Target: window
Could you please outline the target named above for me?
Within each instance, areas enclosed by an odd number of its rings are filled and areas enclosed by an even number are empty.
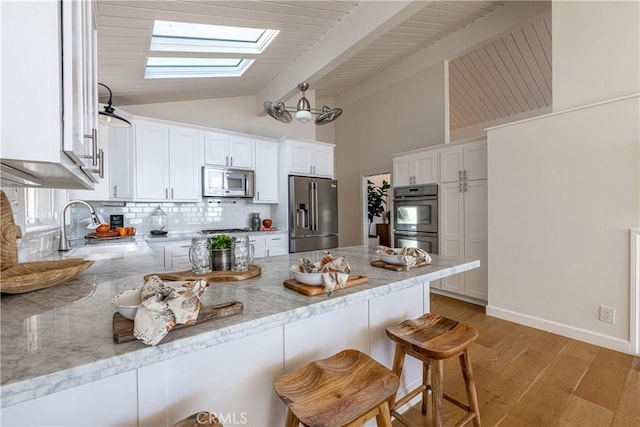
[[[243,54],[239,56],[260,55],[280,31],[276,30],[199,24],[167,21],[155,21],[150,46],[150,52],[178,52]],[[153,57],[149,56],[145,72],[145,78],[188,78],[211,77],[234,77],[241,76],[253,63],[255,59],[244,57],[237,58],[221,57],[216,58],[206,57]]]

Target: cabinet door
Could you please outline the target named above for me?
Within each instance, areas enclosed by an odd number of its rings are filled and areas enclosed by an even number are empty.
[[[289,173],[298,173],[308,175],[312,174],[312,152],[311,147],[309,144],[301,142],[289,142]]]
[[[107,158],[109,165],[109,182],[110,198],[117,200],[129,200],[133,199],[134,193],[134,151],[133,132],[132,128],[124,128],[110,127],[108,133],[109,145],[109,149],[107,153]]]
[[[199,133],[191,129],[171,126],[169,130],[169,170],[170,182],[169,199],[179,201],[196,201],[200,200],[202,196],[201,189],[201,163],[199,137]]]
[[[228,135],[211,132],[205,132],[203,140],[204,142],[204,163],[208,165],[216,165],[227,166],[229,159],[228,145],[229,139]]]
[[[454,146],[456,147],[451,147],[440,150],[440,182],[456,182],[460,180],[463,167],[463,150],[462,146]]]
[[[314,147],[313,152],[313,173],[314,175],[332,178],[333,176],[333,167],[334,163],[333,152],[333,148],[331,147],[321,146],[319,145]]]
[[[254,249],[254,258],[262,258],[267,256],[266,245],[266,240],[264,235],[257,235],[249,235],[249,242],[253,245]]]
[[[236,136],[229,136],[229,166],[236,168],[254,169],[254,141],[253,139]]]
[[[93,51],[91,2],[62,1],[61,5],[62,37],[62,54],[63,62],[62,66],[63,112],[63,150],[77,165],[93,167],[91,160],[85,163],[85,156],[92,156],[94,147],[92,140],[84,135],[91,135],[93,120],[92,116],[97,108],[97,104],[88,104],[93,100],[94,88],[90,86],[93,82]]]
[[[140,122],[135,124],[136,146],[136,172],[137,178],[136,189],[137,199],[164,200],[168,198],[169,184],[169,163],[168,154],[169,150],[168,129],[166,126],[157,124]]]
[[[400,157],[394,158],[393,163],[393,174],[394,186],[399,186],[412,184],[413,170],[412,165],[413,167],[412,158],[409,156]]]
[[[255,146],[255,193],[254,202],[259,203],[278,203],[278,144],[274,142],[262,141],[256,141]]]
[[[460,190],[460,186],[458,182],[453,182],[440,185],[439,203],[440,207],[440,234],[439,241],[440,245],[439,252],[440,255],[456,257],[460,258],[464,257],[464,195]],[[463,294],[464,292],[464,274],[457,274],[441,280],[441,289]]]
[[[415,184],[423,184],[438,183],[438,164],[439,156],[437,151],[429,151],[414,156],[414,168]]]
[[[466,179],[468,180],[487,179],[487,142],[486,141],[481,141],[465,144],[463,148],[464,156],[464,168]]]
[[[464,196],[464,256],[467,258],[475,258],[480,259],[481,264],[479,268],[468,271],[464,273],[465,294],[475,298],[486,300],[488,296],[487,244],[487,180],[466,181]]]

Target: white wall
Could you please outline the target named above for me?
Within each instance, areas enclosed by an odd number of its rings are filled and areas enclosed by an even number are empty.
[[[339,233],[341,246],[353,245],[362,243],[361,229],[363,231],[361,177],[372,173],[391,172],[392,166],[391,156],[395,153],[444,143],[445,125],[444,78],[444,64],[441,63],[420,72],[363,100],[345,107],[344,117],[335,122],[336,145],[335,150],[335,164],[336,176],[340,183],[339,192]]]
[[[224,98],[137,105],[129,105],[121,108],[127,112],[135,115],[167,120],[228,130],[276,138],[284,136],[299,137],[309,139],[316,139],[316,125],[312,123],[302,124],[294,120],[289,124],[282,123],[267,115],[261,116],[256,115],[256,96],[241,97]],[[315,94],[309,90],[306,94],[313,107],[315,105]],[[301,95],[297,95],[285,104],[294,106]]]
[[[489,290],[488,313],[623,351],[628,351],[629,321],[629,229],[640,227],[640,166],[639,162],[640,96],[562,114],[556,114],[488,131],[489,213],[488,218]],[[600,304],[616,308],[616,323],[612,325],[598,321]]]
[[[552,1],[552,19],[553,109],[557,111],[640,92],[640,62],[638,55],[640,48],[640,2],[636,1]]]

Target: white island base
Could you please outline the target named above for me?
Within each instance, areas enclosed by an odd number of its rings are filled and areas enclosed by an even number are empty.
[[[264,323],[253,331],[247,331],[240,337],[205,348],[199,344],[197,350],[178,355],[158,355],[161,360],[108,376],[94,375],[97,380],[2,408],[2,426],[131,426],[150,427],[169,426],[195,412],[209,411],[217,415],[224,426],[284,426],[285,406],[275,394],[272,385],[274,378],[299,368],[313,360],[327,357],[345,348],[354,348],[366,353],[391,369],[395,345],[386,337],[385,328],[408,318],[416,318],[429,311],[429,280],[477,267],[478,261],[446,259],[446,267],[428,266],[424,271],[432,274],[387,272],[370,266],[368,271],[362,271],[371,259],[370,255],[362,260],[357,273],[395,277],[396,282],[390,286],[380,285],[357,287],[335,292],[332,297],[320,296],[310,298],[320,302],[315,315],[316,303],[306,306],[307,314],[302,318],[277,322],[278,326],[270,327]],[[416,360],[407,357],[399,394],[403,395],[421,381],[422,367]],[[281,280],[270,284],[293,299],[308,298],[282,287]],[[322,308],[322,302],[332,298],[333,307],[328,311]],[[268,265],[264,265],[262,281],[269,279]],[[162,344],[152,349],[163,354]],[[292,255],[282,265],[287,265],[296,257]],[[136,342],[131,344],[137,348],[144,345]],[[199,328],[195,326],[183,330]]]

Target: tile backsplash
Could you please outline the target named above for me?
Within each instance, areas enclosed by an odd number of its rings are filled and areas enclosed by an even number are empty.
[[[271,217],[271,205],[250,203],[242,199],[212,199],[207,201],[188,203],[166,202],[152,202],[148,203],[134,202],[127,202],[125,207],[112,206],[108,203],[92,202],[98,214],[104,217],[105,222],[109,222],[110,215],[121,213],[124,217],[124,225],[136,227],[138,234],[146,234],[150,231],[149,216],[159,205],[167,215],[167,231],[195,231],[207,228],[239,228],[250,227],[250,214],[257,212],[262,219]],[[88,214],[86,208],[79,206],[70,208],[72,228],[69,229],[69,235],[86,235],[86,225],[88,221]]]

